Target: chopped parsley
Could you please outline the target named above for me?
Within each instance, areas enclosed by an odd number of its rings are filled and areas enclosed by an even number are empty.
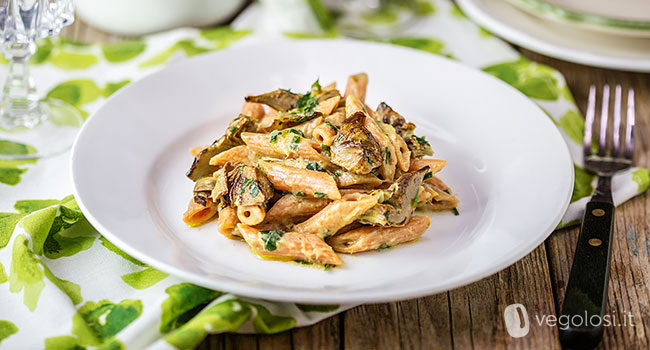
[[[448,194],[452,194],[446,189],[443,190],[443,191]]]
[[[229,129],[229,133],[233,133],[238,129],[236,128],[238,127],[234,126],[230,128]]]
[[[291,128],[288,131],[288,132],[296,134],[304,137],[304,133],[301,131]]]
[[[319,192],[314,192],[314,195],[317,197],[323,198],[327,198],[327,195],[325,193]]]
[[[243,194],[250,185],[254,183],[254,180],[249,178],[244,178],[244,182],[240,189],[239,193],[242,194]]]
[[[329,270],[329,269],[334,267],[335,265],[328,264],[324,264],[323,266],[323,270],[325,271]]]
[[[330,127],[335,131],[338,131],[338,127],[334,125],[330,122],[328,121],[323,122]]]
[[[312,96],[311,92],[308,92],[300,97],[297,102],[296,107],[296,112],[306,117],[312,117],[315,113],[314,109],[318,104],[317,100]],[[303,119],[305,118],[301,118],[301,120]]]
[[[277,242],[280,241],[285,232],[280,230],[272,230],[268,231],[260,231],[260,237],[264,245],[264,249],[268,251],[275,251],[277,248]]]
[[[457,208],[453,208],[452,211],[456,217],[457,216],[459,215],[459,212]]]
[[[416,208],[419,201],[419,189],[418,187],[416,194],[416,195],[413,201],[412,205],[415,209]]]
[[[300,197],[304,197],[305,195],[305,193],[303,192],[298,192],[294,193],[294,195]]]
[[[430,170],[429,172],[427,172],[424,176],[423,180],[428,180],[426,179],[432,178],[433,174]]]
[[[383,243],[379,246],[379,250],[387,249],[391,247],[388,244],[384,243]]]
[[[374,163],[370,157],[368,155],[364,154],[364,157],[367,163],[371,165],[374,165]]]
[[[325,169],[322,168],[318,162],[314,161],[307,164],[306,169],[310,170],[317,171],[325,172]]]
[[[340,177],[342,175],[341,171],[337,170],[336,170],[334,174],[335,176]]]
[[[290,149],[293,151],[297,151],[300,143],[301,141],[301,137],[297,135],[298,136],[294,136],[292,140],[290,145]]]
[[[311,265],[314,263],[302,260],[295,260],[294,262],[298,263],[297,264],[307,265]]]
[[[384,216],[386,220],[389,220],[389,212],[388,211],[384,213]]]
[[[427,142],[424,136],[420,137],[413,135],[413,136],[418,143],[418,144],[423,145],[431,146],[430,145],[428,141]]]
[[[278,135],[281,133],[279,130],[275,130],[271,132],[270,137],[270,143],[275,143],[277,140]]]
[[[311,86],[312,91],[315,90],[320,92],[322,89],[322,88],[319,82],[319,79],[317,79]]]
[[[330,151],[331,147],[327,145],[323,144],[321,144],[321,148],[325,151]]]
[[[388,147],[386,147],[385,150],[385,160],[386,164],[389,164],[390,162],[391,154]]]

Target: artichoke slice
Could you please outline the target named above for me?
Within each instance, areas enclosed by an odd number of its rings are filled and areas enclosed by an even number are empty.
[[[240,164],[228,173],[229,197],[231,205],[244,206],[265,205],[273,197],[274,193],[273,187],[268,179],[261,170],[256,167]]]
[[[265,104],[274,109],[280,112],[286,112],[292,109],[296,108],[297,103],[301,95],[293,93],[287,90],[282,89],[278,89],[270,92],[259,95],[253,96],[248,96],[244,98],[248,102],[252,102]]]
[[[361,112],[357,112],[343,121],[338,135],[334,140],[331,146],[332,162],[342,167],[355,174],[367,174],[382,164],[384,154],[379,145],[370,132],[364,126],[365,114]]]

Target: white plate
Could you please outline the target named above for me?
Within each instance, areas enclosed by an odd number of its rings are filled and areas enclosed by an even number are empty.
[[[629,36],[643,38],[650,38],[650,1],[644,0],[630,0],[613,2],[609,0],[576,0],[572,1],[560,0],[508,0],[514,5],[525,11],[539,17],[588,30],[621,36]],[[586,12],[592,8],[593,12]]]
[[[520,10],[506,1],[482,0],[457,0],[458,4],[466,14],[480,25],[511,42],[523,47],[546,55],[573,62],[606,68],[635,71],[650,72],[650,39],[613,35],[582,29],[572,25],[548,21]]]
[[[272,300],[312,303],[353,303],[386,301],[421,296],[451,289],[497,272],[529,253],[550,234],[567,208],[572,189],[573,168],[566,145],[550,119],[525,96],[495,78],[444,58],[410,49],[365,42],[328,40],[324,41],[277,42],[236,48],[201,56],[173,66],[134,83],[119,91],[84,126],[72,152],[72,172],[76,198],[90,222],[114,244],[141,261],[197,284],[242,295]],[[208,144],[222,134],[228,122],[237,115],[245,94],[263,92],[280,87],[305,91],[318,76],[324,84],[336,79],[343,87],[347,74],[366,71],[370,78],[368,101],[372,107],[384,100],[418,126],[416,132],[431,141],[437,156],[450,162],[441,175],[460,196],[460,217],[448,212],[434,215],[431,228],[416,242],[381,251],[343,257],[345,266],[327,271],[256,258],[243,242],[230,240],[217,232],[215,223],[192,229],[180,221],[194,186],[184,175],[192,160],[188,150],[192,146]]]

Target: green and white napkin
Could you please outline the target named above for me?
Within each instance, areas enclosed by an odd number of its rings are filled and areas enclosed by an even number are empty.
[[[210,333],[230,332],[249,333],[273,333],[312,324],[354,305],[315,306],[254,300],[196,286],[154,269],[127,255],[98,234],[87,222],[70,193],[69,154],[37,161],[0,162],[0,323],[0,349],[33,348],[59,349],[112,348],[193,348]],[[171,63],[196,55],[264,40],[299,40],[303,38],[333,38],[341,35],[334,17],[318,0],[272,0],[250,7],[229,27],[199,30],[183,29],[118,43],[86,45],[59,38],[43,40],[32,60],[34,77],[43,95],[67,101],[88,117],[101,106],[105,99],[122,87]],[[455,59],[494,75],[512,85],[540,105],[562,132],[574,158],[576,175],[572,204],[559,226],[571,225],[580,219],[584,205],[593,190],[595,177],[581,167],[580,146],[584,122],[561,75],[551,68],[528,61],[506,44],[471,22],[449,0],[417,1],[416,19],[398,35],[366,38],[414,48]],[[614,200],[620,203],[646,190],[650,183],[650,175],[647,169],[634,168],[614,178]],[[387,28],[400,14],[399,6],[363,18],[371,33]],[[0,140],[0,154],[27,154],[34,151],[30,146]]]

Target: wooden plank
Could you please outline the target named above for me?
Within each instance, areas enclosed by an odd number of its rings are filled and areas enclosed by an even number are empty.
[[[347,311],[344,316],[343,329],[344,334],[343,337],[345,349],[397,349],[400,347],[398,314],[397,303],[390,303],[388,304],[380,304],[362,305]]]
[[[617,322],[629,325],[606,327],[603,341],[599,349],[636,349],[649,348],[650,338],[647,332],[647,326],[650,321],[650,255],[647,250],[650,240],[650,225],[647,214],[650,207],[650,197],[646,193],[628,202],[617,208],[614,227],[615,231],[612,250],[607,314],[616,318]],[[534,53],[525,52],[526,56],[559,69],[565,76],[579,107],[584,111],[586,103],[588,87],[592,82],[600,86],[606,83],[611,84],[621,84],[624,89],[631,87],[635,89],[637,117],[635,130],[636,148],[636,164],[645,167],[650,166],[650,75],[593,68],[551,59]],[[562,303],[572,261],[579,229],[574,228],[554,233],[547,241],[548,250],[558,309]],[[630,312],[635,326],[629,326]]]
[[[340,326],[343,315],[336,315],[311,326],[298,328],[292,330],[292,340],[293,348],[297,350],[337,349],[341,348]]]
[[[292,350],[292,342],[291,331],[286,331],[288,332],[284,332],[272,335],[262,335],[258,336],[258,349],[279,350]]]

